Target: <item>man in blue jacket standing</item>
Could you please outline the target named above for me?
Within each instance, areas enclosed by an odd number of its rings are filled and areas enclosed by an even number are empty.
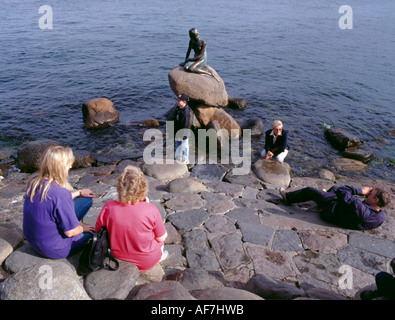
[[[310,201],[316,202],[320,209],[321,218],[326,221],[348,229],[367,230],[374,229],[380,226],[386,220],[386,212],[381,209],[389,204],[390,198],[389,193],[379,188],[364,187],[362,188],[356,188],[349,186],[334,186],[326,192],[311,187],[307,187],[302,189],[286,193],[285,189],[281,188],[280,193],[284,200],[289,203],[296,203]],[[353,195],[364,195],[366,200],[362,201]]]

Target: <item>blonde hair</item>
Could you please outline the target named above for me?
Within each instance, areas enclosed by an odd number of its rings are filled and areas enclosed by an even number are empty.
[[[117,189],[119,200],[123,204],[130,203],[135,204],[140,201],[144,200],[148,192],[148,185],[145,177],[142,171],[138,167],[134,166],[126,166],[122,173],[118,178]]]
[[[59,185],[66,188],[70,186],[68,179],[68,172],[75,159],[72,151],[70,148],[61,146],[51,146],[46,150],[41,159],[39,175],[31,179],[28,184],[27,194],[32,202],[35,195],[42,190],[41,203],[46,197],[49,189],[52,183],[56,182]],[[44,179],[48,180],[43,190],[42,189],[44,183]]]
[[[272,129],[279,127],[281,127],[282,129],[283,125],[282,122],[279,120],[274,120],[272,123]]]

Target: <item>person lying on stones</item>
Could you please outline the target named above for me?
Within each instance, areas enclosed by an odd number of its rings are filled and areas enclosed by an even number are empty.
[[[272,129],[265,132],[265,144],[264,149],[261,153],[262,157],[267,160],[274,159],[281,163],[283,162],[288,153],[289,148],[287,140],[288,140],[288,135],[287,131],[283,129],[283,123],[279,120],[274,120],[272,123]]]
[[[140,168],[133,166],[127,166],[118,178],[117,186],[118,200],[111,200],[105,203],[97,219],[95,227],[96,231],[98,231],[105,226],[109,233],[112,253],[115,258],[133,263],[139,268],[139,271],[146,271],[151,269],[159,262],[163,260],[168,256],[168,252],[164,250],[164,242],[167,237],[167,232],[164,224],[158,209],[154,204],[149,203],[149,199],[147,198],[148,186],[146,179]]]
[[[377,288],[376,290],[365,290],[361,292],[360,296],[362,300],[370,300],[381,297],[388,299],[395,300],[395,277],[388,273],[383,271],[378,273],[375,277],[375,281]],[[393,258],[390,264],[393,273],[395,274],[395,258]]]
[[[179,65],[183,66],[186,71],[194,72],[195,73],[209,75],[215,78],[219,83],[219,79],[212,73],[208,71],[203,69],[206,65],[207,61],[206,42],[202,39],[201,39],[197,29],[193,28],[189,30],[190,39],[185,61]],[[189,57],[192,49],[194,52],[194,57]]]
[[[47,258],[58,259],[65,258],[75,253],[84,246],[92,235],[93,226],[85,225],[81,225],[80,222],[84,217],[92,206],[94,194],[90,189],[85,189],[71,192],[71,187],[68,181],[68,173],[74,161],[74,157],[71,148],[60,146],[52,146],[47,149],[42,158],[39,175],[33,177],[28,183],[23,209],[23,233],[31,247],[41,255]]]
[[[316,202],[320,210],[321,218],[325,221],[335,224],[348,229],[365,230],[375,229],[381,225],[386,220],[386,213],[382,208],[386,207],[390,201],[390,196],[388,192],[379,188],[366,187],[358,188],[350,186],[334,186],[327,191],[320,190],[310,187],[303,188],[299,190],[289,192],[285,192],[284,188],[280,188],[280,194],[287,203],[297,203],[309,201]],[[366,198],[362,201],[353,195],[362,195]]]

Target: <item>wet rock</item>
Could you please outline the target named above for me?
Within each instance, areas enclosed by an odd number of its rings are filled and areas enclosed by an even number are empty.
[[[328,180],[333,182],[337,179],[336,178],[333,172],[327,169],[321,169],[319,172],[319,176],[321,179]]]
[[[342,129],[338,128],[327,128],[329,129],[325,129],[324,133],[325,137],[332,145],[332,146],[341,151],[344,151],[346,148],[355,147],[359,146],[361,143],[360,139],[354,135],[349,133],[346,131]]]
[[[87,129],[91,129],[104,128],[116,123],[119,121],[119,112],[115,108],[113,102],[106,98],[93,98],[83,103],[82,108],[83,120]]]
[[[256,176],[260,179],[266,183],[273,185],[287,188],[290,184],[291,180],[290,174],[291,170],[287,163],[281,163],[277,161],[261,159],[254,163],[252,169]]]
[[[118,299],[122,300],[126,298],[135,285],[139,276],[139,269],[133,264],[125,261],[119,260],[119,266],[118,270],[112,271],[103,269],[91,273],[84,279],[84,287],[91,298],[95,300],[112,299]]]
[[[46,139],[41,139],[43,140],[38,140],[24,143],[19,147],[17,152],[18,156],[18,167],[22,172],[31,173],[35,172],[40,168],[40,164],[41,158],[44,153],[48,147],[62,145],[60,142],[54,140]]]
[[[256,274],[249,280],[246,286],[246,290],[256,294],[265,299],[282,300],[288,300],[303,296],[304,296],[304,291],[301,289],[296,287],[295,284],[285,282],[269,278],[262,274]]]
[[[258,135],[262,135],[264,131],[264,128],[262,119],[258,118],[253,118],[248,120],[247,119],[246,123],[243,123],[242,127],[243,131],[244,129],[248,129],[251,130],[251,135],[254,136]]]
[[[342,156],[346,158],[355,159],[361,161],[365,163],[372,159],[374,157],[374,153],[371,149],[364,145],[359,145],[361,146],[348,148],[342,153]]]
[[[331,164],[338,170],[355,171],[363,171],[367,169],[368,165],[358,160],[351,159],[347,158],[338,158],[333,160],[332,160]]]
[[[228,104],[228,97],[223,80],[222,80],[214,69],[207,65],[205,66],[207,70],[215,75],[219,80],[219,82],[213,77],[185,71],[182,66],[176,66],[169,72],[168,77],[169,83],[172,90],[175,94],[177,96],[183,93],[187,94],[191,100],[200,101],[208,105],[215,106],[226,107]]]
[[[229,98],[228,101],[228,107],[232,108],[233,109],[243,110],[247,107],[248,103],[248,101],[244,98]]]
[[[59,260],[48,260],[33,266],[31,266],[12,275],[0,283],[0,300],[90,300],[90,299],[80,282],[78,277],[75,272],[70,266]]]

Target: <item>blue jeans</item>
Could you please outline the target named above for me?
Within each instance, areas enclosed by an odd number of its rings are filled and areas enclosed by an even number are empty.
[[[74,204],[75,213],[78,220],[81,221],[85,216],[87,214],[93,203],[93,199],[92,198],[80,197],[82,196],[78,197],[73,200]],[[72,245],[71,249],[70,254],[71,255],[75,253],[81,249],[88,241],[92,236],[92,234],[88,232],[84,232],[86,233],[82,233],[82,237],[78,240],[73,242]]]

